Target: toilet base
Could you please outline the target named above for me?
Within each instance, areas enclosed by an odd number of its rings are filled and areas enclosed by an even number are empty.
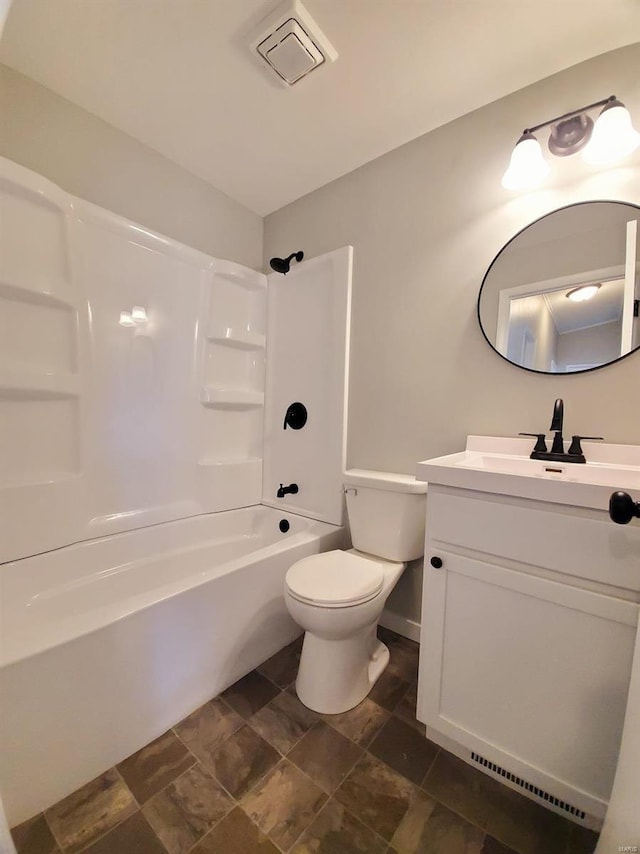
[[[313,711],[326,714],[338,714],[354,708],[366,697],[387,666],[390,656],[388,648],[376,638],[377,621],[350,637],[342,639],[329,639],[320,637],[307,630],[305,634],[296,684],[297,695],[301,702]]]

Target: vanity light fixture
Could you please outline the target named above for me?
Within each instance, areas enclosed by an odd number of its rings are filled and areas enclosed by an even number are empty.
[[[570,290],[566,295],[567,298],[575,302],[580,302],[589,300],[593,298],[601,287],[600,283],[597,284],[583,285]]]
[[[613,95],[607,98],[569,112],[524,130],[512,153],[510,164],[502,179],[502,186],[508,189],[518,190],[533,189],[542,183],[550,168],[542,153],[542,148],[533,133],[543,128],[551,127],[548,143],[549,150],[553,155],[561,157],[573,155],[584,148],[583,156],[586,162],[596,165],[609,165],[633,152],[640,144],[640,134],[633,128],[629,113],[622,103]],[[595,123],[587,112],[603,107]]]

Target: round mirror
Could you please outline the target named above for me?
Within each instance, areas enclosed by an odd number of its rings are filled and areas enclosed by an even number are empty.
[[[516,234],[496,256],[484,277],[478,300],[478,317],[482,331],[489,344],[508,361],[527,370],[544,373],[573,373],[592,370],[622,358],[640,347],[640,322],[638,308],[640,301],[640,206],[607,200],[574,204],[545,215]]]

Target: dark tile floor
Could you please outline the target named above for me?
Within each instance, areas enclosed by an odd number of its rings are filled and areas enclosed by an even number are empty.
[[[12,830],[19,854],[251,854],[555,854],[592,854],[598,837],[516,793],[426,740],[423,727],[415,718],[418,645],[382,628],[379,633],[391,650],[391,663],[367,699],[352,711],[337,716],[319,715],[305,708],[296,698],[294,684],[300,652],[300,640],[290,645],[146,747],[41,814]]]

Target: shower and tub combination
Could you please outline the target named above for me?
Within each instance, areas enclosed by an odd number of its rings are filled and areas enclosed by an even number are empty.
[[[343,515],[351,263],[350,247],[266,276],[232,262],[217,260],[69,195],[40,176],[2,158],[0,165],[0,201],[4,237],[0,283],[0,600],[0,755],[0,789],[11,826],[47,807],[145,745],[300,634],[283,603],[284,576],[291,564],[311,554],[349,546]]]

